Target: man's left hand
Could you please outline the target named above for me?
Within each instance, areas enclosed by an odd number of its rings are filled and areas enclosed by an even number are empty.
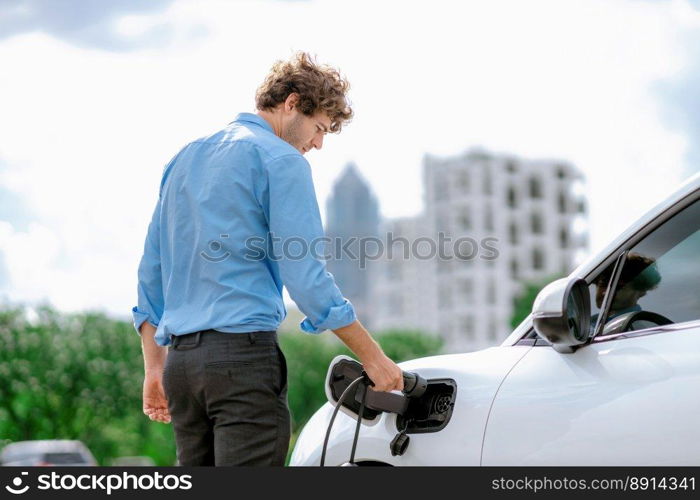
[[[168,403],[164,391],[162,383],[162,374],[147,372],[145,376],[143,388],[143,411],[151,420],[170,424],[171,418],[168,408]]]

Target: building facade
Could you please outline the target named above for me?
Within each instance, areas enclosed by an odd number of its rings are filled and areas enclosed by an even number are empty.
[[[392,239],[405,238],[413,248],[408,260],[397,252],[376,262],[371,282],[372,324],[375,330],[398,328],[419,329],[442,336],[446,353],[475,350],[497,344],[510,333],[514,300],[521,294],[524,283],[542,282],[570,272],[587,249],[588,239],[585,227],[587,208],[582,192],[583,176],[569,163],[558,161],[525,160],[505,155],[495,155],[482,151],[471,151],[459,156],[443,158],[429,156],[424,157],[423,172],[425,210],[415,218],[387,221],[381,233],[392,233]]]
[[[360,174],[356,166],[352,163],[347,165],[334,185],[326,206],[327,214],[325,234],[332,241],[327,249],[331,258],[327,260],[327,270],[333,274],[338,285],[344,296],[352,302],[361,321],[367,326],[371,326],[372,311],[369,299],[370,263],[362,261],[360,238],[377,238],[379,234],[380,218],[378,202],[365,179]]]

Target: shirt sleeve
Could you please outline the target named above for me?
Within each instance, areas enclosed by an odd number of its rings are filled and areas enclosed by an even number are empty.
[[[269,226],[274,258],[279,266],[280,276],[291,297],[306,317],[300,324],[301,329],[307,333],[318,334],[327,329],[336,329],[348,325],[356,320],[356,314],[353,306],[341,293],[332,275],[328,272],[322,255],[324,235],[310,167],[307,161],[299,155],[288,155],[269,163],[267,170],[269,195]]]
[[[137,304],[132,310],[133,322],[136,332],[140,334],[140,327],[147,320],[154,328],[158,326],[164,310],[164,298],[162,280],[160,250],[160,224],[163,187],[167,177],[179,154],[173,157],[164,169],[159,191],[159,197],[148,228],[143,253],[138,269]]]
[[[146,321],[157,327],[163,312],[164,306],[160,254],[160,223],[161,201],[159,197],[149,225],[144,246],[144,251],[138,268],[137,305],[132,310],[134,326],[137,332],[140,333],[140,327]]]

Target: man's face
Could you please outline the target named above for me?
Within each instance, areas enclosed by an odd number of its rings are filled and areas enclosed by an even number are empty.
[[[323,112],[318,112],[312,116],[307,116],[294,109],[282,130],[281,138],[292,145],[303,154],[314,148],[321,149],[325,134],[330,130],[331,122],[330,118]]]
[[[621,287],[618,283],[618,288],[613,299],[613,303],[611,305],[611,311],[615,311],[629,308],[635,306],[640,298],[646,295],[646,291],[639,291],[634,288],[630,282]],[[597,285],[596,294],[596,304],[598,308],[601,308],[605,294],[607,290],[605,286]]]
[[[628,283],[617,291],[610,309],[615,310],[620,310],[629,308],[635,306],[640,298],[646,295],[646,292],[637,290],[633,287],[631,283]]]

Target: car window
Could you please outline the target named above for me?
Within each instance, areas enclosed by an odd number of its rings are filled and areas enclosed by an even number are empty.
[[[630,249],[624,261],[606,324],[617,319],[618,323],[628,318],[632,320],[624,331],[633,331],[652,327],[661,324],[685,322],[700,319],[700,200],[696,202],[677,214]],[[592,325],[597,321],[614,263],[595,278],[590,285],[591,303],[593,311]]]

